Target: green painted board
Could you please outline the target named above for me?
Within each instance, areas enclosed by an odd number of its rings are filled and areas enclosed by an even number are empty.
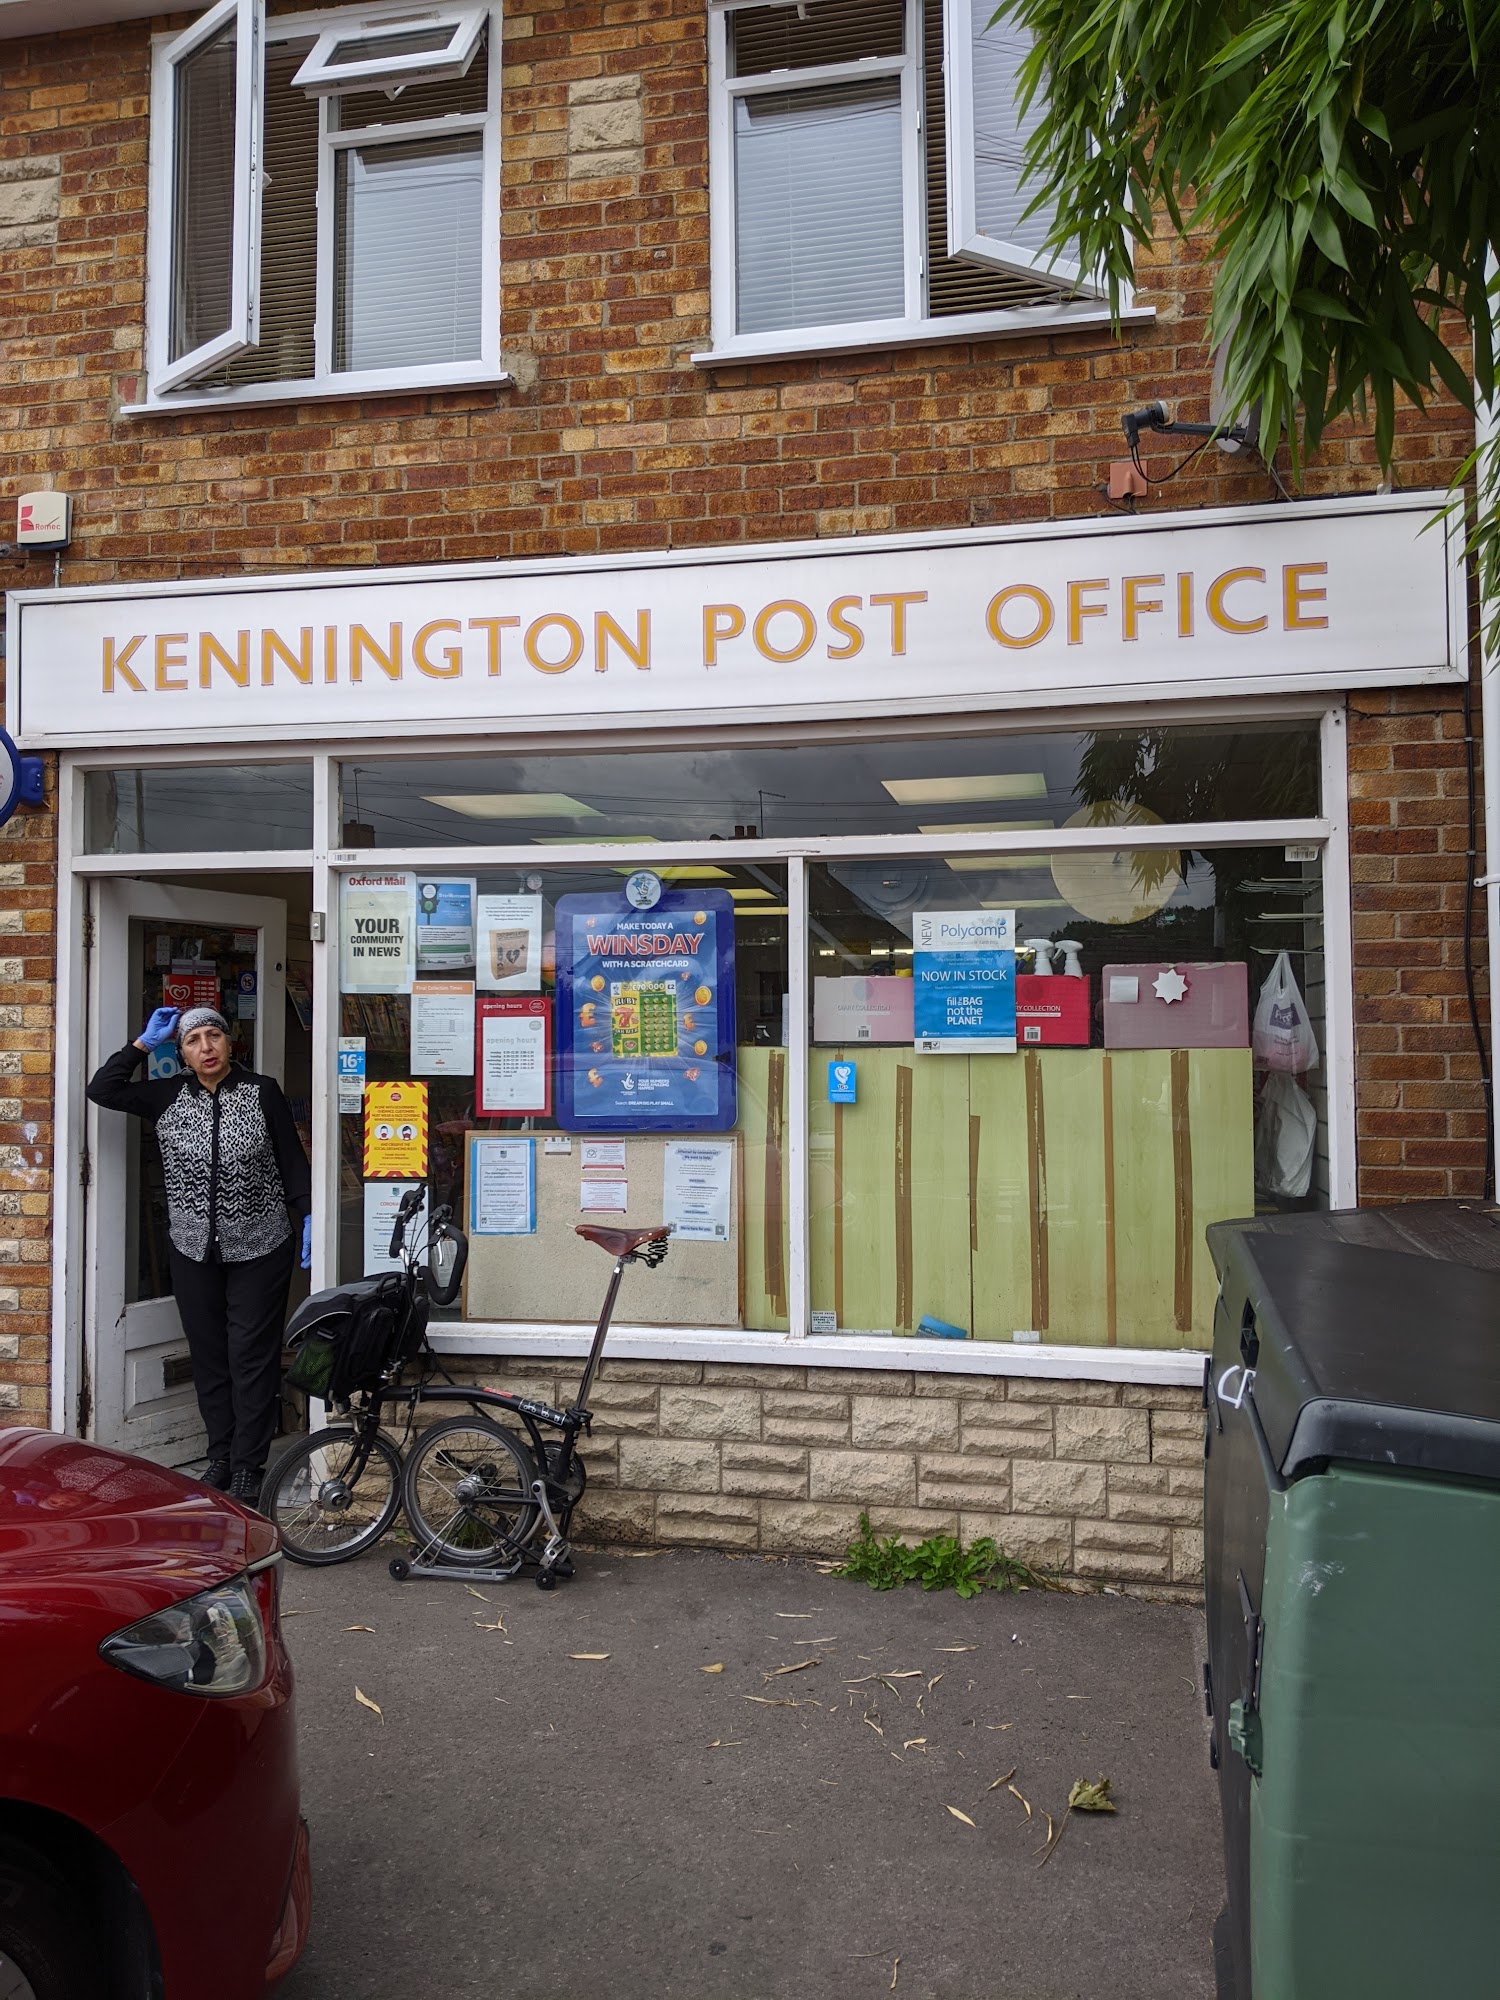
[[[1172,1344],[1210,1347],[1217,1286],[1213,1263],[1204,1238],[1208,1224],[1255,1214],[1253,1151],[1253,1079],[1249,1048],[1194,1050],[1189,1065],[1189,1120],[1193,1165],[1193,1330],[1191,1335],[1178,1335]]]
[[[1174,1268],[1175,1243],[1170,1050],[1110,1051],[1114,1178],[1115,1340],[1121,1346],[1181,1345],[1174,1328]]]
[[[975,1338],[1011,1340],[1015,1331],[1032,1327],[1030,1194],[1024,1062],[1020,1057],[998,1055],[969,1058],[969,1116],[979,1122],[973,1189],[975,1246],[972,1253],[972,1330]]]
[[[896,1086],[898,1065],[912,1063],[911,1051],[901,1047],[872,1048],[864,1044],[855,1049],[826,1051],[831,1060],[849,1056],[857,1061],[857,1104],[843,1107],[841,1212],[842,1300],[839,1322],[842,1329],[890,1332],[895,1324],[896,1304]],[[833,1302],[832,1269],[826,1287]]]
[[[1103,1050],[1055,1049],[1042,1052],[1045,1199],[1049,1309],[1043,1336],[1064,1343],[1099,1343],[1106,1337],[1107,1317],[1104,1145]]]
[[[925,1314],[970,1329],[972,1321],[968,1131],[971,1059],[960,1055],[912,1055],[904,1060],[912,1075],[910,1202],[911,1280],[910,1315],[903,1330],[910,1331]]]
[[[787,1187],[785,1127],[785,1050],[746,1045],[738,1050],[739,1130],[742,1141],[742,1222],[744,1301],[743,1325],[750,1330],[785,1331],[789,1323],[780,1289],[774,1293],[766,1255],[766,1173],[769,1133],[777,1120],[772,1117],[770,1081],[773,1071],[781,1079],[775,1105],[782,1131],[780,1193],[782,1219],[780,1264],[783,1275],[787,1270]]]

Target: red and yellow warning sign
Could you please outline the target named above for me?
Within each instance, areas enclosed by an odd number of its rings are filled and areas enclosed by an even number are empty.
[[[369,1179],[420,1179],[426,1177],[428,1161],[428,1091],[425,1082],[367,1083],[364,1098],[364,1178]]]

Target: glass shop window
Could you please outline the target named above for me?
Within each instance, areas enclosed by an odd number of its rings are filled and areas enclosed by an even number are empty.
[[[1123,801],[1138,813],[1171,823],[1314,816],[1320,811],[1317,725],[1298,722],[1250,726],[1025,733],[974,728],[950,735],[904,735],[896,740],[601,752],[555,752],[348,763],[342,770],[342,844],[347,848],[485,845],[577,845],[595,842],[1010,832],[1088,823]]]
[[[306,763],[251,765],[170,765],[88,770],[84,777],[85,849],[89,854],[308,849],[312,844],[312,768]]]
[[[1205,850],[1120,847],[1104,850],[827,863],[810,870],[810,1264],[813,1331],[1188,1349],[1209,1345],[1216,1282],[1203,1231],[1213,1221],[1329,1202],[1321,863],[1276,846]]]
[[[375,866],[342,874],[338,940],[341,986],[339,1062],[340,1277],[389,1268],[390,1218],[404,1188],[422,1179],[432,1204],[449,1203],[471,1240],[459,1320],[592,1324],[610,1266],[573,1232],[580,1222],[615,1227],[674,1221],[677,1234],[662,1268],[628,1270],[617,1313],[622,1323],[765,1329],[787,1326],[786,1013],[788,946],[785,867],[726,863],[722,865],[491,867],[464,874]]]

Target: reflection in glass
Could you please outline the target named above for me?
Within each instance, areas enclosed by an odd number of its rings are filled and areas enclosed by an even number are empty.
[[[176,65],[174,79],[173,239],[169,354],[173,362],[227,331],[231,318],[235,179],[237,25],[232,21]]]
[[[90,853],[185,853],[203,850],[304,849],[312,845],[312,772],[309,763],[252,765],[156,766],[88,771],[85,775],[85,850]]]

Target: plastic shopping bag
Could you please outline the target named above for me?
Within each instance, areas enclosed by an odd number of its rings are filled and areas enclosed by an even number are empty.
[[[1256,1190],[1267,1197],[1298,1200],[1309,1192],[1318,1121],[1313,1103],[1289,1073],[1281,1071],[1265,1077],[1256,1117],[1254,1158]]]
[[[1281,951],[1259,994],[1252,1030],[1253,1063],[1256,1069],[1304,1073],[1318,1066],[1319,1051],[1302,995],[1292,972],[1288,953]]]

